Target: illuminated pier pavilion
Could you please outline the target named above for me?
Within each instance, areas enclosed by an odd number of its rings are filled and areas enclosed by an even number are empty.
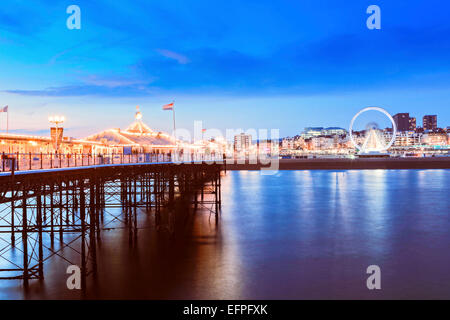
[[[165,154],[172,153],[180,147],[187,147],[187,145],[182,145],[167,133],[154,131],[142,121],[142,114],[138,111],[135,116],[135,121],[124,130],[118,128],[105,130],[99,133],[90,136],[84,139],[86,141],[100,144],[108,149],[110,153],[121,153],[125,154],[136,153],[160,153]]]
[[[118,128],[105,130],[98,133],[82,139],[77,139],[69,137],[60,137],[59,141],[54,137],[20,134],[0,133],[0,153],[9,154],[49,154],[53,153],[66,154],[120,154],[147,153],[168,154],[176,151],[183,152],[198,152],[199,146],[189,144],[181,141],[177,141],[167,133],[154,131],[142,121],[142,114],[138,111],[135,116],[135,121],[124,130]]]

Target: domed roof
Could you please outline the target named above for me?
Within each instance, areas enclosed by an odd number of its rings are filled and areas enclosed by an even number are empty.
[[[139,110],[139,106],[137,106],[136,109],[137,110],[135,114],[135,121],[124,131],[128,132],[145,134],[143,133],[153,133],[153,130],[145,124],[144,124],[142,120],[143,116],[141,112]]]
[[[100,142],[109,145],[129,145],[152,146],[176,147],[176,142],[173,137],[166,133],[154,131],[142,121],[142,114],[137,106],[137,111],[135,115],[135,121],[131,124],[123,131],[119,129],[112,129],[106,130],[88,137],[84,140]]]

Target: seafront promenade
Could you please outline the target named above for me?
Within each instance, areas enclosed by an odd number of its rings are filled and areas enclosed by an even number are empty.
[[[274,170],[353,170],[376,169],[450,169],[450,157],[432,157],[428,158],[391,158],[339,159],[288,159],[272,160],[272,163],[262,164],[261,163],[255,164],[247,160],[244,164],[242,159],[237,164],[235,160],[231,165],[227,160],[226,170],[258,170],[271,167]],[[278,161],[278,166],[275,162]]]

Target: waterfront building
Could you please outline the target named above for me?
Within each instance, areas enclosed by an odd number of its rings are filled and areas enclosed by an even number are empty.
[[[437,129],[437,115],[425,115],[423,118],[423,126],[424,130],[433,130]]]
[[[416,118],[414,117],[410,117],[409,120],[409,131],[415,131],[417,127]]]
[[[412,117],[410,117],[409,113],[399,113],[395,115],[394,114],[393,118],[396,124],[398,132],[409,131],[414,131],[416,128],[416,118]]]
[[[306,127],[301,135],[301,137],[305,139],[309,139],[309,138],[322,135],[322,130],[325,128],[321,127]]]
[[[279,140],[275,140],[265,139],[263,140],[259,140],[257,143],[257,153],[260,155],[265,155],[270,156],[274,155],[279,154]]]
[[[337,137],[329,136],[320,136],[316,137],[311,137],[311,142],[313,150],[329,150],[333,149],[337,147]]]
[[[296,149],[295,144],[295,139],[291,138],[283,138],[282,141],[281,146],[282,150],[292,150]]]
[[[326,128],[321,131],[321,135],[328,136],[341,135],[345,135],[348,133],[347,130],[339,127],[330,127]]]
[[[234,136],[234,151],[239,152],[247,152],[249,151],[251,146],[252,136],[248,134],[242,133],[239,134]]]
[[[411,132],[398,132],[396,136],[396,139],[394,143],[394,146],[413,146],[420,145],[421,143],[422,134],[421,133]],[[385,141],[389,142],[392,137],[392,133],[386,133],[388,134],[384,134],[385,140]]]
[[[441,133],[427,132],[429,133],[424,133],[422,137],[422,144],[432,146],[442,146],[447,145],[449,144],[448,139],[448,135],[445,133]]]
[[[305,139],[300,136],[296,136],[295,138],[294,136],[294,148],[297,149],[303,149],[305,146]]]
[[[328,128],[320,127],[306,127],[301,135],[302,139],[308,139],[313,137],[322,136],[344,135],[348,134],[347,133],[347,130],[339,127],[326,127]]]

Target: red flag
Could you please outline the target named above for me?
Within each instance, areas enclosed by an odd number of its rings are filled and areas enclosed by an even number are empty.
[[[164,105],[162,108],[164,110],[173,110],[174,105],[173,101],[172,103]]]

